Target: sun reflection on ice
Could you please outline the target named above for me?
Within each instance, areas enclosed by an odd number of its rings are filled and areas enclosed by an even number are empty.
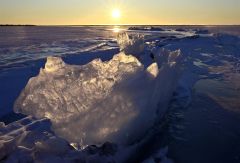
[[[121,26],[115,26],[111,29],[109,29],[115,33],[120,33],[124,31],[125,31],[125,29],[120,27]]]
[[[118,26],[114,26],[114,28],[112,29],[114,33],[118,33],[122,31],[122,29]]]

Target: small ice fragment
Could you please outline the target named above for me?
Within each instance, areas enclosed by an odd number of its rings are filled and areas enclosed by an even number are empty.
[[[61,58],[57,57],[53,57],[49,56],[51,57],[47,57],[47,61],[45,65],[45,69],[43,69],[47,72],[53,72],[58,70],[64,67],[65,65],[65,64]]]
[[[148,71],[154,78],[157,77],[157,76],[159,72],[158,66],[157,63],[155,63],[151,64],[147,69],[147,73]]]

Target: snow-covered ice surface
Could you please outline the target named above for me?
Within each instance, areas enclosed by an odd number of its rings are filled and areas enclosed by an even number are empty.
[[[0,119],[7,123],[20,118],[13,114],[6,115],[12,108],[13,104],[22,90],[22,92],[15,104],[15,110],[34,117],[29,116],[9,124],[0,123],[0,160],[4,162],[30,161],[51,162],[109,162],[177,162],[181,163],[204,162],[239,162],[240,144],[239,129],[240,115],[239,91],[240,35],[239,26],[219,26],[215,27],[191,26],[162,26],[154,28],[148,27],[138,27],[138,29],[123,27],[123,29],[110,29],[110,27],[43,27],[29,28],[19,27],[13,28],[18,35],[13,35],[15,31],[0,33],[6,40],[0,39],[1,44],[0,75],[0,104],[1,114],[6,116]],[[50,32],[47,39],[43,38],[41,32]],[[63,36],[56,35],[60,30]],[[44,60],[48,56],[54,56]],[[31,37],[28,33],[32,33]]]
[[[82,26],[72,27],[64,26],[62,27],[47,26],[43,27],[17,27],[11,28],[5,27],[1,27],[1,31],[0,36],[2,38],[0,41],[1,46],[0,51],[1,56],[0,65],[0,69],[4,69],[17,66],[18,67],[24,65],[28,61],[36,60],[38,59],[45,58],[52,55],[57,56],[63,56],[73,54],[77,54],[89,51],[98,51],[117,48],[117,45],[114,41],[114,34],[109,32],[103,27],[86,27]]]

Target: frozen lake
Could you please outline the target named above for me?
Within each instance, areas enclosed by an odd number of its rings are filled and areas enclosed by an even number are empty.
[[[65,62],[69,64],[82,65],[86,64],[96,58],[101,58],[104,62],[109,60],[120,51],[117,42],[117,33],[126,32],[133,35],[144,34],[146,48],[145,53],[150,49],[156,47],[163,47],[170,50],[175,50],[180,49],[186,58],[186,62],[182,65],[183,71],[182,85],[187,85],[188,90],[181,90],[184,86],[179,88],[172,99],[164,121],[167,126],[157,133],[143,149],[139,150],[141,155],[133,157],[133,160],[142,161],[164,146],[168,146],[168,157],[178,163],[207,162],[211,163],[240,162],[240,115],[240,43],[240,26],[157,26],[156,29],[144,27],[139,27],[134,29],[128,30],[129,26],[47,26],[25,27],[0,27],[0,121],[5,122],[7,124],[16,120],[24,116],[13,113],[13,108],[14,102],[25,87],[29,79],[39,74],[39,69],[44,66],[47,56],[57,56],[62,57]]]

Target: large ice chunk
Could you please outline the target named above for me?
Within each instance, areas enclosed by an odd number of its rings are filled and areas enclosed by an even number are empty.
[[[15,103],[14,110],[28,115],[32,115],[38,118],[46,117],[52,120],[54,130],[57,134],[71,142],[78,143],[82,145],[97,144],[109,141],[125,144],[130,143],[139,138],[152,126],[156,119],[160,117],[164,114],[177,82],[179,71],[179,65],[175,61],[169,60],[160,67],[155,63],[145,70],[143,65],[133,56],[121,53],[114,56],[113,59],[107,62],[103,62],[98,58],[85,65],[81,66],[67,65],[59,58],[48,58],[47,63],[57,63],[61,66],[50,66],[51,72],[46,64],[45,69],[41,69],[39,75],[30,79],[27,85]],[[169,58],[177,59],[171,55],[178,56],[180,51],[169,53]]]

